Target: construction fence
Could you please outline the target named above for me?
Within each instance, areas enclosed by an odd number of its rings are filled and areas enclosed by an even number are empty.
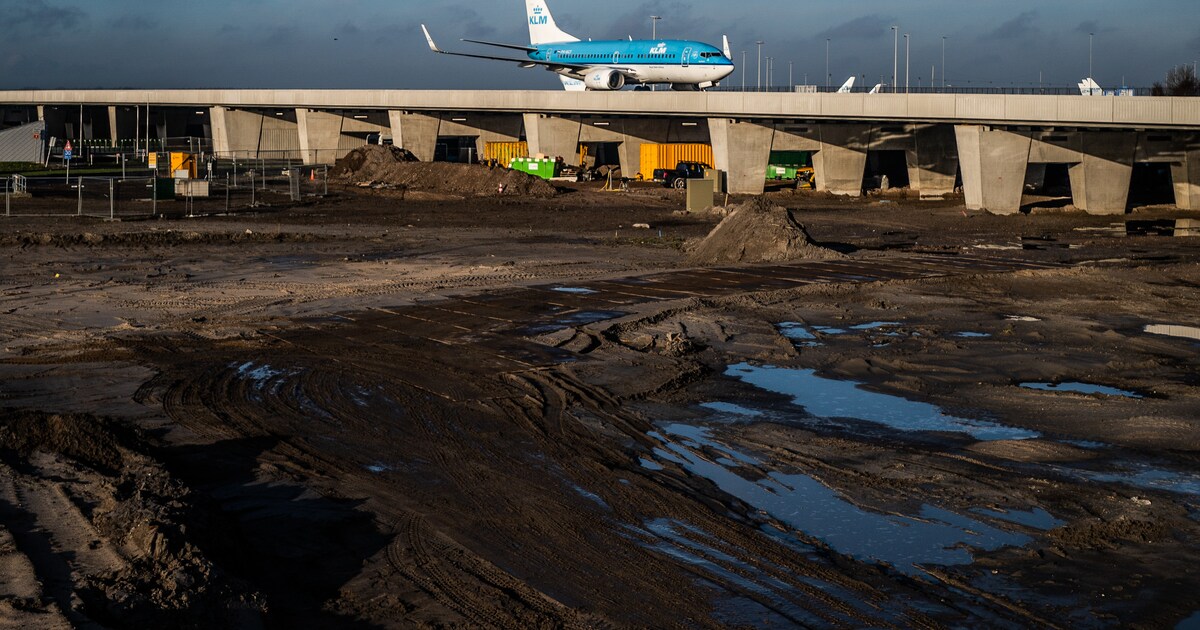
[[[328,166],[297,166],[276,170],[260,164],[258,168],[224,169],[210,178],[178,179],[147,176],[100,177],[82,176],[23,177],[18,175],[0,178],[4,201],[3,211],[5,217],[75,216],[111,219],[200,217],[259,210],[275,206],[287,206],[309,198],[328,195]]]

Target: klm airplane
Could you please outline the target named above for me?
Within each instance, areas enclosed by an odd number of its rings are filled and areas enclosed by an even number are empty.
[[[465,39],[461,41],[524,52],[528,59],[521,59],[444,51],[437,46],[424,24],[422,28],[432,52],[483,59],[514,62],[525,68],[542,67],[559,75],[565,89],[572,91],[596,90],[607,91],[619,90],[628,85],[669,84],[673,90],[688,91],[702,90],[715,86],[734,71],[727,38],[723,38],[724,50],[701,42],[684,40],[626,40],[582,41],[559,29],[544,0],[526,0],[530,37],[530,46]]]

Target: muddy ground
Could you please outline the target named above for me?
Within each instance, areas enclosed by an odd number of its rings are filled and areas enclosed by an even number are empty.
[[[1156,222],[1190,215],[1166,207],[1143,208],[1126,217],[1089,217],[1034,200],[1030,214],[1001,218],[964,210],[959,201],[842,200],[791,191],[772,194],[832,257],[754,265],[689,268],[685,250],[717,225],[719,216],[678,214],[681,196],[646,185],[624,195],[580,185],[549,199],[436,197],[350,187],[326,199],[234,217],[114,223],[77,219],[11,218],[0,225],[0,625],[29,628],[85,627],[956,627],[967,626],[1174,627],[1200,609],[1200,340],[1145,332],[1146,325],[1200,326],[1200,239],[1159,236]]]

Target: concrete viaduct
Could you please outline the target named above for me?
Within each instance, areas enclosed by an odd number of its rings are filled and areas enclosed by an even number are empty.
[[[55,137],[134,138],[149,112],[151,137],[201,136],[209,138],[217,155],[247,157],[288,152],[308,163],[330,163],[375,133],[390,134],[394,142],[424,160],[432,160],[439,136],[475,137],[481,151],[485,142],[527,139],[530,152],[577,161],[579,142],[617,142],[622,173],[640,173],[640,145],[647,142],[711,142],[717,168],[727,172],[730,192],[756,194],[764,190],[764,174],[771,150],[813,151],[818,190],[859,196],[869,152],[903,150],[911,187],[927,198],[951,192],[960,176],[968,207],[1003,214],[1019,212],[1026,176],[1046,164],[1067,164],[1074,205],[1094,215],[1126,212],[1134,163],[1169,163],[1177,207],[1200,211],[1200,98],[919,94],[856,94],[628,92],[338,90],[66,90],[0,92],[0,124],[38,117]]]

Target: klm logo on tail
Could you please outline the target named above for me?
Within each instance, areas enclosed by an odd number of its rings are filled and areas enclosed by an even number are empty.
[[[543,15],[544,11],[542,7],[539,6],[534,8],[533,15],[529,17],[529,24],[535,26],[548,24],[548,16]]]

